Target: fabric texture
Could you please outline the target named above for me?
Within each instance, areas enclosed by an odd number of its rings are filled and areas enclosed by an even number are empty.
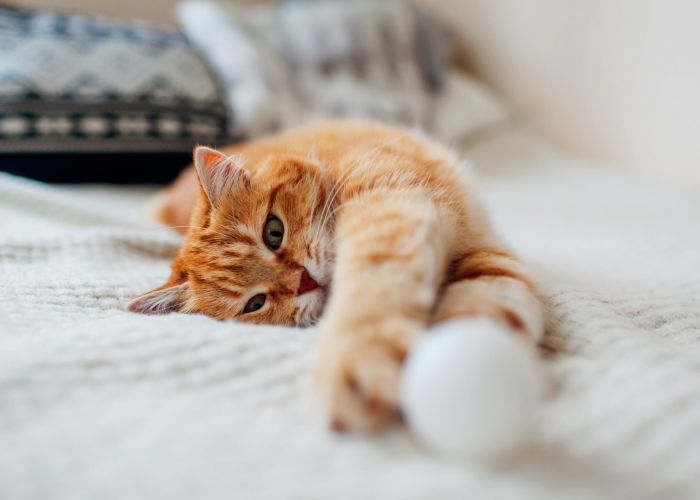
[[[124,312],[124,301],[166,279],[169,261],[181,241],[174,233],[147,222],[142,212],[151,191],[131,188],[53,188],[0,174],[0,497],[10,499],[248,499],[443,499],[476,498],[503,499],[698,498],[700,491],[700,279],[699,231],[700,203],[694,193],[662,188],[612,176],[537,141],[524,132],[500,130],[474,143],[469,153],[482,177],[482,190],[499,232],[535,267],[548,310],[548,330],[543,349],[545,371],[551,383],[535,429],[532,447],[513,463],[491,467],[438,459],[415,444],[402,429],[378,437],[338,436],[326,431],[312,416],[304,376],[316,331],[222,322],[196,315],[141,316]]]
[[[442,88],[449,66],[450,38],[435,21],[406,1],[393,0],[382,2],[367,0],[348,2],[289,2],[278,5],[245,6],[225,0],[189,0],[180,5],[178,15],[184,32],[208,59],[226,89],[228,106],[237,119],[232,124],[234,133],[249,136],[328,117],[372,117],[430,129],[434,119],[432,101]]]
[[[228,119],[218,84],[206,65],[181,34],[136,21],[121,21],[93,16],[0,8],[0,152],[54,153],[189,152],[196,142],[221,143],[226,135]]]

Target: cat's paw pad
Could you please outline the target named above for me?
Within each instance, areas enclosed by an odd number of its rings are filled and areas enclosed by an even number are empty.
[[[406,353],[404,348],[383,340],[352,340],[326,339],[319,350],[313,373],[313,383],[329,425],[336,431],[370,431],[377,430],[399,420],[400,416],[398,396],[401,370]]]

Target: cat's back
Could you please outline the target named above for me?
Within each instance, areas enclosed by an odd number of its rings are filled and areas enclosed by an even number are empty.
[[[229,154],[240,154],[252,169],[266,157],[277,155],[298,155],[319,161],[337,182],[342,182],[341,198],[350,197],[373,186],[385,188],[392,186],[401,188],[419,186],[444,194],[453,201],[464,196],[463,186],[464,177],[455,158],[447,148],[417,131],[398,126],[367,120],[344,120],[327,122],[293,129],[225,150]]]
[[[462,192],[454,191],[460,183],[458,169],[448,150],[418,133],[402,127],[365,120],[344,120],[327,122],[293,129],[251,141],[230,146],[222,149],[225,154],[241,156],[246,167],[254,171],[268,157],[278,155],[296,155],[316,160],[323,165],[337,182],[342,181],[348,191],[357,192],[369,186],[400,180],[407,184],[421,185],[460,196]],[[194,168],[190,165],[169,189],[160,195],[153,212],[155,218],[168,225],[186,227],[191,211],[199,196],[199,189]]]
[[[446,185],[453,186],[462,182],[462,174],[456,158],[448,148],[417,131],[397,126],[368,121],[333,122],[303,131],[302,151],[307,151],[311,148],[316,150],[320,161],[340,175],[345,176],[348,170],[354,170],[357,175],[353,176],[359,183],[373,184],[379,179],[395,179],[404,178],[410,183],[442,188]],[[295,139],[291,133],[290,140]]]
[[[224,149],[224,152],[241,155],[249,162],[257,162],[270,155],[283,154],[295,154],[306,157],[311,156],[316,158],[322,163],[329,166],[338,165],[352,156],[375,154],[393,151],[400,151],[407,155],[433,156],[439,146],[413,132],[402,127],[366,120],[345,120],[326,122],[293,129],[243,144],[235,145]]]

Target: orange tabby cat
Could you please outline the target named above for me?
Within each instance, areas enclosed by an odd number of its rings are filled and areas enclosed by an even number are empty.
[[[399,417],[397,396],[400,367],[408,352],[430,324],[459,316],[487,315],[534,341],[543,333],[541,309],[532,284],[522,266],[492,234],[483,210],[457,160],[441,145],[400,128],[368,122],[336,122],[299,129],[218,151],[199,146],[194,152],[194,168],[189,168],[161,198],[160,220],[187,233],[186,241],[174,262],[168,283],[132,301],[130,310],[154,314],[178,311],[258,323],[309,325],[318,319],[321,332],[312,378],[329,423],[338,430],[367,430],[379,428]]]

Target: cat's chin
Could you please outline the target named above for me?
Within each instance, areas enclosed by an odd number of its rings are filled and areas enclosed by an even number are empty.
[[[328,291],[327,287],[322,286],[312,291],[305,293],[297,298],[301,312],[301,314],[297,322],[298,326],[306,327],[311,326],[317,323],[321,316],[327,300],[328,295]]]

